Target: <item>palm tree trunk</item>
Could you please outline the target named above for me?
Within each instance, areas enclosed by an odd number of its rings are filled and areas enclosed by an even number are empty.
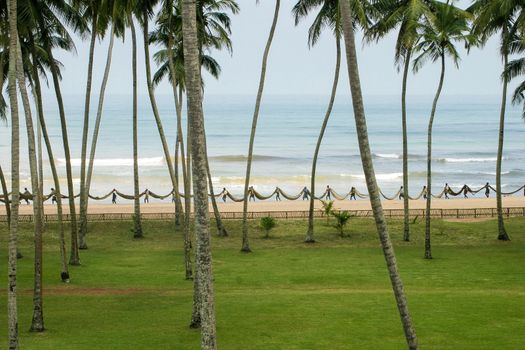
[[[134,238],[143,238],[143,234],[141,222],[139,181],[138,162],[138,130],[137,126],[138,120],[138,113],[137,106],[138,102],[137,82],[137,46],[136,33],[132,15],[129,15],[130,26],[132,35],[132,54],[133,88],[133,163],[134,185]]]
[[[431,248],[431,216],[432,180],[432,131],[434,119],[438,101],[442,90],[445,72],[445,56],[441,55],[441,72],[439,84],[433,102],[431,113],[429,120],[427,138],[428,138],[427,149],[427,186],[425,222],[425,259],[432,259]]]
[[[114,25],[112,25],[109,45],[108,47],[107,58],[103,78],[100,89],[98,102],[97,113],[92,139],[89,162],[86,179],[86,191],[87,195],[89,195],[93,171],[97,144],[102,115],[104,99],[105,95],[105,91],[109,77],[112,59],[112,54],[114,43],[115,34],[115,30]],[[86,199],[85,205],[86,217],[89,202]]]
[[[56,167],[55,160],[43,112],[43,108],[41,88],[40,77],[39,78],[37,67],[33,62],[37,62],[34,42],[32,37],[30,37],[30,44],[33,63],[32,66],[33,71],[32,72],[34,84],[37,110],[39,122],[41,127],[50,165],[54,183],[55,193],[57,200],[57,215],[59,231],[59,235],[61,263],[61,278],[63,282],[69,282],[70,277],[67,263],[65,241],[65,230],[63,222],[63,212],[61,188],[59,177]]]
[[[190,223],[191,211],[191,194],[192,172],[191,165],[192,167],[191,144],[191,133],[190,122],[189,120],[190,116],[188,112],[187,118],[186,153],[186,168],[185,191],[184,189],[185,195],[186,229],[185,234],[185,247],[186,273],[186,279],[192,278],[191,267],[191,252],[192,248],[191,227]],[[190,274],[188,277],[188,264],[190,269]],[[186,256],[188,257],[186,260]]]
[[[306,243],[315,243],[314,232],[314,214],[315,192],[315,183],[317,162],[320,149],[329,118],[330,118],[334,103],[336,94],[339,77],[341,56],[341,50],[339,34],[336,34],[336,62],[335,71],[330,100],[328,106],[317,142],[312,163],[311,184],[309,211],[308,229],[305,240]]]
[[[213,186],[211,173],[209,165],[209,161],[206,153],[206,163],[208,182],[211,200],[213,210],[217,228],[217,235],[220,237],[227,237],[228,233],[224,226],[216,200],[214,191]]]
[[[71,219],[70,223],[71,233],[71,250],[69,263],[72,265],[80,265],[80,261],[78,247],[77,226],[75,205],[74,196],[74,190],[72,172],[70,150],[67,131],[67,126],[64,106],[60,86],[57,69],[52,52],[48,42],[46,40],[44,44],[46,52],[49,56],[51,73],[52,73],[54,87],[58,105],[61,125],[62,138],[64,147],[66,166],[66,172],[68,188],[68,195],[70,215]],[[46,33],[45,25],[41,24],[41,29]]]
[[[17,241],[20,187],[19,178],[19,165],[20,151],[18,103],[16,85],[16,63],[18,32],[17,29],[17,0],[10,0],[7,2],[8,8],[9,30],[9,55],[8,88],[10,101],[11,121],[12,119],[11,132],[11,176],[12,198],[8,251],[8,303],[7,307],[8,323],[8,344],[9,350],[18,350],[18,323],[17,300]]]
[[[251,252],[248,237],[248,225],[247,220],[248,202],[248,192],[250,183],[250,179],[252,159],[254,142],[257,124],[264,86],[265,80],[267,63],[268,57],[275,31],[279,13],[280,5],[280,0],[276,0],[273,20],[269,35],[263,56],[259,86],[257,95],[250,136],[245,182],[243,198],[243,211],[242,234],[242,245],[241,252]]]
[[[98,17],[96,13],[93,14],[91,29],[91,36],[89,56],[86,89],[84,115],[84,121],[82,137],[81,162],[80,177],[80,216],[79,249],[86,249],[88,248],[86,240],[87,228],[87,203],[89,194],[86,190],[86,165],[87,149],[89,125],[90,103],[92,82],[93,66],[94,55],[97,33],[97,21]]]
[[[406,95],[408,75],[410,65],[411,53],[410,48],[405,55],[402,86],[402,98],[401,102],[402,108],[402,128],[403,150],[402,158],[403,160],[403,197],[404,219],[404,228],[403,241],[410,241],[409,212],[409,200],[408,177],[408,152],[407,129]]]
[[[179,149],[179,145],[182,152],[182,159],[184,159],[184,152],[181,123],[181,118],[182,112],[178,110],[181,106],[181,102],[177,95],[177,80],[175,74],[175,69],[173,59],[173,53],[172,49],[173,45],[173,38],[171,34],[168,34],[168,61],[172,83],[172,87],[174,98],[177,117],[177,132],[175,148],[175,162],[174,166],[176,182],[179,185],[179,165],[178,161]],[[176,210],[175,221],[176,225],[180,225],[181,219],[185,224],[185,221],[179,188],[174,189]],[[181,161],[182,166],[184,171],[185,162]],[[180,126],[180,132],[178,131]]]
[[[37,160],[38,174],[40,194],[43,202],[44,184],[43,161],[42,138],[42,134],[41,125],[36,118],[37,132],[36,130],[37,136]],[[42,207],[41,214],[44,215],[44,207],[42,201]],[[45,231],[45,223],[42,217],[42,224]],[[39,112],[37,108],[37,117]],[[35,99],[34,93],[33,98]],[[38,106],[35,107],[38,108]]]
[[[507,90],[508,80],[505,74],[503,76],[503,85],[502,100],[501,104],[499,128],[498,149],[497,153],[496,176],[496,194],[497,204],[498,226],[498,240],[509,241],[510,239],[506,231],[503,218],[502,200],[501,187],[501,173],[503,154],[504,138],[505,118]],[[504,53],[504,67],[506,67],[508,63],[508,55]]]
[[[10,225],[11,217],[10,202],[9,197],[9,193],[6,182],[4,174],[1,165],[0,167],[0,182],[2,187],[4,202],[6,208],[6,212],[8,223],[8,225]]]
[[[189,124],[191,129],[192,169],[194,175],[193,180],[195,216],[196,248],[196,274],[199,285],[197,291],[200,297],[201,333],[201,350],[217,350],[216,337],[215,308],[213,282],[212,261],[210,241],[207,181],[206,150],[204,119],[202,107],[202,91],[200,71],[199,46],[197,34],[196,11],[196,0],[184,0],[182,9],[185,71],[187,85],[188,113]]]
[[[409,349],[414,350],[419,349],[417,338],[410,316],[402,282],[400,278],[394,251],[388,232],[374,170],[368,137],[365,113],[364,109],[360,83],[351,12],[350,3],[346,1],[341,1],[341,8],[342,22],[345,40],[346,54],[355,121],[362,163],[375,221],[383,251],[397,304]]]
[[[144,46],[145,58],[146,73],[148,92],[151,105],[164,152],[164,156],[165,156],[169,174],[172,184],[172,188],[178,192],[178,184],[177,179],[175,176],[175,172],[170,153],[169,148],[164,131],[162,123],[156,102],[151,76],[150,61],[149,53],[148,22],[149,21],[147,12],[144,12],[143,25]],[[175,214],[177,214],[177,209],[175,206]]]
[[[34,332],[40,332],[44,331],[43,307],[42,292],[42,237],[43,233],[42,214],[42,202],[41,191],[39,186],[38,167],[36,149],[35,133],[29,98],[26,87],[20,42],[18,40],[17,47],[17,78],[23,105],[25,116],[28,145],[28,155],[30,168],[33,199],[34,227],[34,245],[35,249],[34,262],[34,279],[33,302],[33,315],[30,330]]]

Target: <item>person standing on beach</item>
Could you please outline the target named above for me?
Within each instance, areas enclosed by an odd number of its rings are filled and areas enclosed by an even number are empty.
[[[331,189],[329,185],[327,185],[326,190],[326,196],[327,200],[331,200]]]
[[[302,200],[309,200],[310,192],[306,186],[303,189],[303,193]]]
[[[449,199],[449,196],[448,195],[450,191],[450,189],[448,185],[448,183],[446,183],[444,189],[444,191],[445,199]]]
[[[424,187],[423,185],[422,195],[424,199],[427,199],[427,189],[426,184]]]
[[[490,186],[488,181],[485,186],[485,194],[486,198],[489,198],[490,196]]]
[[[255,201],[255,195],[254,191],[253,186],[250,186],[249,189],[249,201]]]
[[[355,187],[352,187],[350,191],[350,200],[356,200],[356,191]]]
[[[53,205],[57,203],[57,199],[55,189],[53,188],[51,188],[52,203]]]
[[[400,187],[399,198],[398,196],[399,200],[405,199],[404,198],[403,186]]]
[[[467,195],[470,190],[470,188],[465,184],[463,187],[463,192],[464,198],[468,198],[468,196]]]
[[[114,188],[112,195],[112,204],[117,204],[116,198],[117,199],[116,191]]]
[[[226,202],[227,198],[227,193],[228,193],[225,187],[224,187],[222,191],[222,199],[224,203]]]
[[[281,201],[280,195],[280,191],[278,189],[276,192],[276,198],[275,196],[276,201]]]
[[[29,201],[29,200],[32,196],[30,192],[29,192],[27,188],[24,188],[24,192],[22,196],[22,197],[28,206],[30,204]]]
[[[149,203],[149,191],[147,188],[144,193],[145,194],[144,197],[144,203]]]

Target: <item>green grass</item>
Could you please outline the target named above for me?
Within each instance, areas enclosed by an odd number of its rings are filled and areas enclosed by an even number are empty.
[[[213,257],[215,281],[218,342],[220,349],[402,349],[406,347],[385,264],[372,220],[352,219],[345,230],[346,237],[341,238],[336,229],[319,220],[316,229],[317,244],[309,245],[303,243],[306,221],[278,221],[270,239],[263,239],[264,233],[256,221],[252,221],[251,238],[252,254],[240,254],[240,222],[226,222],[230,238],[213,238]],[[20,247],[25,256],[19,263],[19,322],[21,349],[199,349],[200,333],[188,328],[192,298],[192,282],[184,280],[181,232],[174,232],[170,222],[144,222],[145,239],[132,240],[131,223],[93,223],[88,238],[89,250],[81,252],[82,266],[69,268],[73,280],[67,286],[60,282],[56,226],[50,225],[46,234],[44,270],[45,298],[44,310],[46,331],[40,334],[29,333],[32,308],[32,227],[24,224],[20,237]],[[423,260],[424,225],[420,222],[412,225],[412,242],[401,242],[401,221],[390,221],[389,225],[415,326],[422,349],[521,349],[525,343],[525,217],[506,221],[512,242],[496,241],[496,222],[458,223],[435,221],[433,228],[433,261]],[[6,281],[6,226],[0,226],[0,280]],[[3,312],[0,321],[0,348],[5,347],[7,333],[6,316]],[[6,289],[0,290],[0,310],[6,310]]]

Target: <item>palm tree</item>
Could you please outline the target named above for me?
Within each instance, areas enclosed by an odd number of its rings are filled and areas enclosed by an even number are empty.
[[[204,126],[204,119],[202,107],[202,97],[200,69],[200,47],[198,38],[196,4],[195,0],[184,0],[182,9],[184,50],[189,122],[191,129],[192,139],[191,139],[194,198],[195,215],[196,249],[196,279],[199,283],[198,290],[200,298],[201,332],[201,349],[208,350],[217,349],[216,340],[215,315],[213,280],[208,211],[207,175],[206,148]]]
[[[261,70],[261,73],[253,118],[250,136],[247,163],[243,201],[243,210],[242,233],[242,245],[241,252],[251,252],[248,237],[248,224],[247,220],[248,202],[248,193],[250,182],[251,167],[254,142],[257,124],[264,86],[266,73],[267,62],[278,19],[280,4],[280,0],[276,0],[274,14],[272,23],[269,35],[263,55]]]
[[[375,3],[375,12],[378,18],[377,22],[371,26],[367,33],[368,40],[378,40],[399,26],[399,30],[396,43],[395,58],[396,64],[403,65],[403,72],[401,102],[402,115],[403,163],[403,190],[404,212],[404,230],[403,239],[408,242],[410,238],[409,225],[409,211],[408,158],[407,114],[406,103],[406,95],[408,76],[412,54],[415,46],[419,37],[418,32],[419,24],[422,18],[430,15],[429,0],[380,0]]]
[[[53,55],[53,49],[52,36],[55,31],[70,39],[66,28],[61,20],[61,18],[80,32],[85,32],[85,24],[83,20],[75,10],[68,4],[62,1],[51,4],[40,2],[34,2],[28,3],[32,8],[31,14],[35,17],[31,19],[38,29],[39,40],[41,40],[44,51],[47,54],[50,65],[49,66],[53,80],[53,84],[58,105],[66,165],[66,174],[68,186],[68,197],[71,220],[70,224],[71,228],[71,246],[70,259],[69,263],[72,265],[80,265],[80,260],[78,250],[77,226],[71,160],[66,118],[64,105],[60,85],[58,67]]]
[[[20,183],[19,182],[19,126],[18,105],[16,87],[16,62],[18,33],[17,26],[17,0],[9,0],[7,3],[8,10],[9,30],[9,62],[8,85],[12,126],[11,127],[11,175],[12,199],[8,252],[8,336],[9,350],[18,350],[18,324],[17,301],[17,243],[19,200]]]
[[[480,38],[481,44],[485,44],[489,37],[499,32],[500,34],[500,53],[502,57],[504,70],[507,67],[511,46],[513,26],[522,26],[524,22],[522,11],[523,6],[522,2],[514,0],[504,2],[484,0],[478,0],[467,9],[474,14],[475,18],[472,24],[472,33]],[[502,96],[500,112],[496,169],[496,189],[498,224],[498,240],[506,241],[510,240],[505,228],[503,217],[501,187],[501,172],[504,140],[505,118],[508,78],[504,73],[502,85]]]
[[[525,57],[521,57],[510,61],[507,65],[504,73],[507,77],[508,82],[509,81],[515,78],[523,75],[525,71]],[[514,34],[510,42],[510,51],[512,54],[523,53],[525,50],[525,36],[521,28],[517,28],[514,26],[513,30]],[[522,81],[516,88],[513,94],[512,99],[512,104],[523,104],[522,110],[522,117],[525,121],[525,103],[524,105],[525,97],[525,81]]]
[[[94,55],[97,36],[103,36],[108,26],[108,19],[107,12],[100,10],[103,5],[101,0],[91,0],[87,1],[77,0],[72,0],[73,3],[83,15],[86,20],[91,22],[90,28],[91,34],[90,42],[85,99],[81,154],[80,185],[80,207],[79,240],[79,249],[88,249],[86,240],[87,228],[87,203],[89,194],[86,187],[86,164],[89,122],[93,68]]]
[[[17,48],[16,63],[17,79],[25,113],[25,118],[28,143],[28,155],[30,167],[32,191],[33,195],[34,229],[34,244],[35,248],[34,265],[34,283],[33,306],[33,314],[30,331],[39,332],[44,331],[43,307],[42,292],[42,250],[43,220],[42,209],[43,203],[39,186],[38,169],[36,150],[35,133],[33,125],[33,121],[29,99],[29,95],[27,91],[22,60],[22,51],[20,47],[20,42],[17,42]]]
[[[417,339],[408,308],[402,282],[400,277],[392,244],[388,232],[387,226],[383,212],[381,201],[374,170],[368,137],[365,114],[361,90],[355,44],[354,31],[352,23],[352,12],[350,3],[346,1],[341,1],[341,18],[345,41],[345,45],[347,62],[355,121],[362,163],[375,221],[386,262],[393,289],[408,345],[410,350],[414,350],[419,349]]]
[[[311,186],[308,227],[305,242],[310,243],[315,243],[314,232],[314,214],[316,167],[320,148],[329,119],[331,115],[336,94],[339,76],[341,57],[341,49],[340,42],[342,34],[340,19],[339,0],[327,0],[323,1],[315,0],[299,0],[292,10],[295,18],[296,25],[313,10],[319,6],[321,7],[309,30],[308,44],[312,48],[317,42],[325,26],[333,30],[336,44],[336,60],[335,71],[330,98],[315,149],[312,163]],[[354,9],[353,13],[357,22],[363,27],[367,27],[368,21],[365,9],[366,2],[353,1],[352,5]]]
[[[413,66],[415,73],[429,60],[433,62],[440,61],[441,65],[441,73],[436,93],[433,102],[428,125],[427,138],[427,186],[425,225],[425,252],[424,256],[427,260],[432,258],[430,236],[431,213],[432,163],[432,129],[438,101],[442,90],[445,74],[445,59],[448,55],[452,60],[456,67],[459,67],[459,54],[454,45],[455,42],[462,41],[468,44],[473,44],[472,36],[468,32],[470,31],[469,24],[470,14],[456,7],[452,4],[447,3],[435,2],[433,8],[433,16],[423,21],[423,26],[421,34],[421,39],[415,48],[413,53],[420,53],[414,61]]]

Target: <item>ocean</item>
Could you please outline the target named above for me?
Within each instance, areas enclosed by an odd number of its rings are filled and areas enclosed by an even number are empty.
[[[305,186],[309,187],[312,157],[328,100],[328,96],[264,96],[256,136],[252,177],[252,185],[263,194],[270,192],[277,186],[290,193],[297,193]],[[471,188],[482,187],[487,181],[495,186],[495,176],[499,113],[499,96],[444,96],[439,103],[434,125],[433,148],[433,192],[439,192],[446,182],[455,190],[467,183]],[[220,192],[224,186],[233,194],[242,194],[250,129],[255,100],[254,96],[205,96],[205,117],[209,158],[215,191]],[[131,96],[109,95],[106,99],[97,152],[91,194],[101,195],[115,188],[126,193],[132,193],[133,184],[132,159],[132,125]],[[321,192],[328,185],[339,193],[348,192],[353,185],[361,192],[366,191],[350,97],[338,96],[321,148],[317,173],[317,192]],[[390,195],[397,192],[402,183],[402,147],[400,101],[398,96],[365,96],[365,106],[370,140],[378,183],[385,194]],[[171,186],[161,145],[148,98],[145,94],[139,98],[139,147],[140,187],[161,194],[169,193]],[[408,102],[408,124],[410,193],[418,194],[426,180],[426,148],[427,128],[432,96],[412,96]],[[507,113],[502,180],[504,191],[510,191],[525,185],[525,124],[521,116],[521,106],[509,105]],[[84,96],[66,96],[65,100],[75,185],[79,186],[80,154]],[[61,180],[65,189],[65,166],[58,113],[54,97],[50,94],[44,101],[46,118],[58,164]],[[158,95],[158,104],[172,155],[175,143],[176,121],[173,99],[168,95]],[[0,125],[0,164],[10,178],[10,125]],[[24,127],[22,131],[21,186],[30,188],[29,169]],[[45,193],[53,186],[49,163],[44,151]],[[92,102],[90,136],[94,123],[97,102],[95,97]]]

